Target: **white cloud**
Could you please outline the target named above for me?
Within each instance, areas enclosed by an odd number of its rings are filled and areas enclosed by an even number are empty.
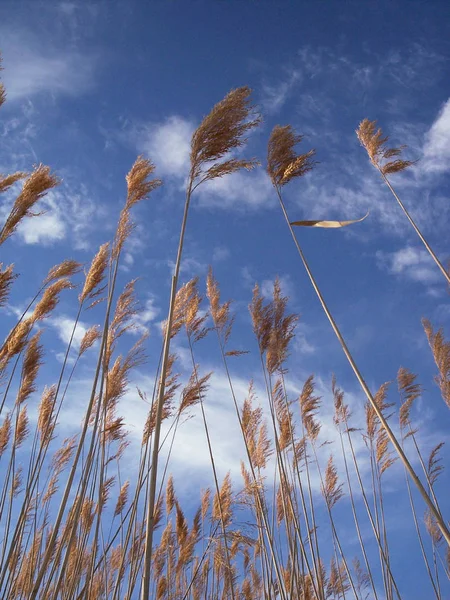
[[[203,207],[212,207],[216,208],[241,210],[250,209],[257,209],[274,205],[275,201],[274,193],[272,185],[268,176],[262,169],[257,169],[249,173],[241,171],[207,182],[198,188],[198,204]]]
[[[227,260],[230,256],[230,251],[228,247],[222,246],[216,246],[214,249],[212,258],[213,262],[217,262]]]
[[[24,243],[33,245],[40,244],[49,246],[66,239],[70,239],[75,248],[89,248],[88,235],[93,232],[101,221],[104,228],[107,224],[104,206],[91,199],[87,189],[84,185],[80,185],[76,190],[63,183],[59,187],[52,190],[37,203],[35,211],[43,213],[36,217],[22,219],[17,229],[17,235]],[[0,217],[3,221],[9,214],[15,195],[11,192],[3,195],[0,207]]]
[[[281,289],[283,295],[288,296],[292,300],[294,293],[291,277],[288,275],[283,275],[278,277]],[[268,300],[273,299],[273,291],[275,279],[267,279],[262,281],[260,288],[261,294]]]
[[[380,267],[386,269],[393,275],[400,275],[414,281],[429,284],[438,280],[440,276],[436,266],[427,251],[416,247],[408,246],[390,254],[379,250],[376,254],[377,259]]]
[[[60,340],[66,345],[68,345],[70,341],[75,323],[74,319],[63,315],[61,316],[49,318],[47,322],[54,327]],[[89,325],[80,321],[79,320],[73,337],[72,348],[78,349],[85,334],[89,327]]]
[[[292,69],[286,78],[286,79],[275,85],[271,85],[263,82],[262,89],[262,105],[265,112],[273,114],[279,111],[286,102],[295,85],[301,81],[301,75],[299,70]]]
[[[94,82],[94,72],[96,61],[95,56],[89,56],[61,47],[51,47],[41,35],[38,39],[26,30],[12,32],[4,28],[0,30],[4,67],[2,77],[6,88],[8,101],[14,101],[42,93],[53,94],[79,95],[91,88]]]
[[[423,150],[423,159],[419,164],[424,171],[437,173],[450,170],[450,99],[448,99],[441,109],[438,116],[427,133],[425,138],[425,142]]]
[[[141,151],[145,152],[149,157],[157,165],[158,175],[165,176],[171,176],[176,178],[183,179],[188,175],[189,166],[190,141],[195,128],[194,124],[190,121],[179,116],[171,116],[162,123],[147,125],[143,132],[139,133],[139,140],[138,145]]]

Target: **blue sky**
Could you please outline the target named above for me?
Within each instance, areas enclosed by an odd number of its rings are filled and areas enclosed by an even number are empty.
[[[138,227],[128,244],[120,273],[120,284],[139,276],[138,293],[144,310],[139,323],[150,331],[148,366],[135,375],[136,382],[150,391],[161,340],[159,325],[165,314],[184,198],[190,136],[205,114],[232,88],[249,84],[265,121],[251,136],[245,154],[259,158],[264,167],[268,135],[275,124],[290,124],[304,136],[303,151],[316,147],[319,164],[311,174],[286,188],[285,197],[291,219],[358,218],[370,210],[367,220],[344,231],[300,230],[297,234],[331,309],[372,389],[394,378],[400,365],[416,372],[426,391],[415,413],[426,452],[439,441],[448,439],[449,414],[432,379],[436,371],[420,319],[426,317],[450,334],[450,313],[445,283],[371,165],[354,132],[362,118],[376,119],[395,145],[407,144],[406,158],[419,161],[410,171],[393,177],[393,183],[441,260],[447,261],[450,214],[450,8],[446,2],[153,2],[3,2],[0,7],[0,47],[3,57],[2,79],[9,97],[0,114],[0,172],[31,168],[32,163],[48,163],[64,182],[41,202],[46,215],[27,221],[2,249],[2,263],[14,262],[20,275],[1,325],[5,335],[15,313],[31,297],[50,266],[69,256],[88,263],[99,245],[110,238],[125,196],[124,176],[140,152],[152,159],[165,185],[135,211]],[[255,281],[267,292],[277,274],[301,319],[290,362],[291,387],[297,391],[310,373],[315,373],[325,402],[330,401],[330,378],[333,372],[359,415],[364,401],[302,269],[263,167],[248,174],[237,174],[198,189],[189,219],[181,279],[199,275],[203,286],[208,264],[212,264],[224,298],[233,298],[237,314],[233,345],[251,352],[235,362],[234,372],[241,399],[252,376],[259,382],[258,358],[247,309]],[[197,358],[205,371],[214,369],[210,416],[215,448],[222,476],[229,467],[237,478],[241,448],[217,348],[206,341]],[[181,482],[187,494],[210,481],[199,419],[189,422],[180,433],[172,471],[184,473],[188,451],[191,482]],[[70,299],[63,299],[57,315],[45,325],[48,356],[42,378],[52,379],[75,312]],[[402,469],[394,467],[391,479],[393,546],[399,553],[411,530],[404,491],[395,486]],[[418,574],[411,589],[400,557],[398,568],[406,598],[419,599],[427,593],[425,578]],[[123,410],[137,437],[144,409],[132,389]],[[81,393],[91,371],[85,363],[73,388]],[[69,430],[77,411],[76,401],[60,422]],[[179,342],[180,367],[190,371],[186,348]],[[2,217],[8,208],[8,197],[0,207]],[[237,435],[223,434],[224,423]],[[94,324],[88,313],[82,323]],[[442,494],[449,479],[442,476]]]

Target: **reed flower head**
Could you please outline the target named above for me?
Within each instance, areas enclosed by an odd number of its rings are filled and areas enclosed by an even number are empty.
[[[301,177],[313,169],[317,163],[313,159],[315,152],[314,148],[303,154],[297,154],[294,147],[303,140],[304,136],[296,134],[290,125],[282,126],[276,125],[272,131],[268,144],[267,171],[274,186],[280,187],[288,183],[294,178]]]
[[[387,148],[388,136],[384,136],[381,128],[377,128],[377,122],[365,118],[360,124],[356,132],[358,138],[362,146],[365,148],[372,163],[383,175],[393,174],[404,170],[415,163],[417,161],[408,161],[400,158],[396,158],[392,162],[388,159],[395,157],[400,157],[402,152],[406,147],[405,145],[395,148]]]
[[[109,243],[102,244],[93,260],[90,268],[86,276],[84,286],[79,298],[80,302],[83,302],[87,299],[92,299],[100,293],[98,289],[103,281],[109,258]]]
[[[35,204],[50,190],[59,184],[59,179],[51,173],[49,167],[42,165],[38,165],[25,181],[22,190],[14,202],[12,209],[0,233],[0,246],[12,235],[23,218],[37,216],[32,210]]]
[[[256,160],[248,160],[228,159],[218,162],[230,152],[244,145],[246,141],[244,136],[261,122],[261,117],[255,113],[254,108],[250,103],[251,90],[247,87],[241,87],[230,91],[225,98],[215,105],[212,110],[203,120],[193,135],[191,142],[191,151],[190,156],[191,164],[190,183],[211,180],[234,172],[243,168],[251,169],[258,164]]]

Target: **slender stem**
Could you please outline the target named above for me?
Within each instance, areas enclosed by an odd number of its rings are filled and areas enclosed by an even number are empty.
[[[360,385],[367,397],[375,413],[386,431],[387,435],[414,483],[418,489],[428,507],[435,518],[438,526],[445,540],[450,548],[450,532],[443,519],[418,477],[386,420],[379,408],[369,388],[357,366],[335,321],[322,295],[299,244],[289,220],[287,212],[278,187],[276,189],[283,213],[300,256],[309,278],[335,334],[339,341],[346,357]]]
[[[153,450],[151,460],[151,470],[149,492],[146,515],[146,530],[144,552],[144,562],[141,595],[141,600],[148,600],[150,591],[150,585],[152,550],[154,523],[154,515],[157,480],[159,447],[164,401],[166,372],[168,364],[173,316],[184,241],[186,227],[193,183],[192,176],[187,191],[183,217],[174,272],[172,279],[169,308],[169,312],[166,326],[160,384],[157,402],[153,444]]]
[[[439,260],[423,235],[417,226],[387,178],[381,171],[380,167],[377,167],[384,181],[388,187],[411,224],[415,231],[427,250],[446,279],[448,284],[450,284],[450,276],[442,264]]]

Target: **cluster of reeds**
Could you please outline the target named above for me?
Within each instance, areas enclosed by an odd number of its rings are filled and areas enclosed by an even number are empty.
[[[332,381],[334,444],[323,433],[323,417],[331,412],[321,402],[314,376],[307,378],[298,393],[293,393],[288,364],[299,316],[288,312],[288,302],[277,279],[270,300],[255,286],[249,308],[260,361],[260,405],[256,396],[256,384],[250,382],[247,398],[238,398],[229,361],[244,360],[244,352],[232,348],[234,320],[230,301],[223,301],[212,271],[207,275],[205,300],[197,278],[180,284],[180,267],[192,195],[205,182],[258,166],[255,159],[233,158],[231,153],[245,144],[245,136],[261,122],[251,102],[248,87],[232,90],[203,120],[192,137],[185,205],[158,368],[152,392],[137,391],[149,408],[134,473],[125,475],[123,465],[130,439],[120,408],[134,370],[145,362],[145,336],[128,349],[124,334],[132,328],[138,310],[134,279],[118,290],[117,277],[123,249],[133,228],[132,209],[161,185],[151,161],[139,156],[126,177],[126,197],[113,238],[101,245],[85,273],[79,263],[70,259],[52,267],[0,347],[1,418],[0,431],[1,490],[0,495],[0,596],[6,599],[155,599],[160,600],[242,599],[325,600],[403,597],[391,556],[384,480],[395,462],[403,464],[412,517],[431,594],[443,600],[450,575],[450,533],[439,502],[439,486],[441,442],[425,457],[412,415],[414,403],[423,394],[414,374],[403,368],[398,371],[400,437],[391,426],[394,411],[387,383],[372,395],[328,307],[296,237],[282,195],[283,186],[314,169],[314,150],[298,155],[295,146],[303,139],[288,126],[275,127],[269,139],[267,169],[291,234],[315,292],[366,397],[364,430],[354,420],[342,390]],[[245,453],[241,464],[242,482],[233,482],[217,470],[208,401],[211,374],[200,368],[201,345],[206,337],[216,340]],[[195,508],[176,495],[176,483],[169,474],[171,453],[178,433],[194,410],[201,419],[212,472]],[[0,177],[0,193],[17,194],[0,232],[0,246],[12,236],[24,218],[38,218],[38,201],[60,182],[47,166],[39,165],[30,173],[20,172]],[[40,372],[44,359],[45,320],[55,315],[61,294],[77,294],[77,305],[70,341],[53,381],[42,387]],[[366,119],[357,132],[371,160],[393,192],[387,176],[412,165],[398,157],[401,149],[385,150],[386,138]],[[58,421],[70,402],[73,385],[86,357],[95,366],[86,396],[77,400],[82,414],[80,429],[67,439],[60,439]],[[423,323],[438,370],[437,382],[445,402],[450,408],[450,343],[427,320]],[[0,265],[0,305],[5,306],[16,277],[14,265]],[[172,342],[178,335],[187,346],[192,365],[191,376],[184,379]],[[87,330],[78,347],[74,343],[85,310],[100,322]],[[348,544],[348,520],[354,523],[358,546]],[[306,222],[302,225],[337,226],[335,222]],[[430,247],[406,213],[430,253]],[[0,105],[6,98],[0,85]]]

